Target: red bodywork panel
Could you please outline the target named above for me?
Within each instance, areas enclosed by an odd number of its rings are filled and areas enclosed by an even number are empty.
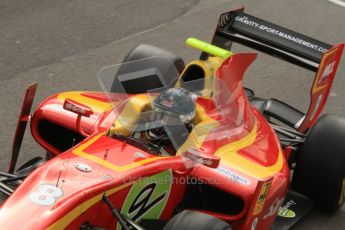
[[[31,130],[34,138],[45,149],[56,156],[42,165],[27,177],[24,182],[7,200],[2,206],[0,212],[0,225],[13,229],[23,228],[30,229],[57,229],[62,228],[75,229],[87,221],[102,228],[113,229],[116,223],[109,210],[100,198],[105,192],[115,206],[124,209],[130,200],[131,192],[135,191],[143,179],[165,172],[173,178],[168,193],[163,194],[167,197],[161,211],[155,214],[159,218],[167,220],[172,216],[175,209],[184,198],[187,184],[180,181],[186,181],[187,176],[196,178],[243,201],[243,208],[235,214],[201,210],[231,223],[234,229],[249,229],[255,224],[258,229],[269,229],[275,218],[276,213],[270,213],[272,206],[284,199],[289,185],[290,173],[276,135],[262,115],[250,106],[242,87],[242,79],[245,70],[255,58],[256,54],[236,54],[225,61],[217,74],[218,78],[225,82],[232,94],[234,103],[243,111],[244,129],[249,132],[240,132],[226,139],[208,141],[207,136],[200,148],[204,153],[213,155],[221,160],[217,169],[200,165],[187,172],[181,156],[159,157],[116,139],[107,137],[105,133],[110,127],[121,110],[113,112],[105,94],[93,92],[70,92],[54,95],[44,101],[35,112],[31,124]],[[87,135],[85,140],[63,153],[46,141],[40,132],[40,122],[48,121],[75,132],[79,130],[76,124],[78,114],[63,108],[66,99],[72,100],[77,105],[83,105],[92,110],[89,117],[83,116],[80,121],[80,127],[84,132],[79,135]],[[212,119],[218,119],[207,100],[198,100],[199,104]],[[78,170],[76,166],[86,164],[93,169],[89,173]],[[40,201],[48,203],[47,196],[55,202],[40,206]],[[46,185],[55,187],[44,191]],[[54,191],[55,197],[45,194]],[[132,201],[132,207],[138,204]],[[220,122],[219,130],[223,127]],[[121,102],[121,95],[117,96]],[[209,137],[214,134],[210,132]],[[233,76],[230,80],[229,75]]]

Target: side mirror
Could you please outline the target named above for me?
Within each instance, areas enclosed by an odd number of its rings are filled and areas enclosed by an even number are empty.
[[[86,133],[85,133],[81,126],[81,118],[84,117],[90,117],[93,113],[92,109],[89,107],[80,103],[70,99],[66,99],[63,105],[63,108],[78,115],[76,121],[76,127],[80,134],[86,137],[90,135]]]
[[[220,158],[216,156],[209,154],[207,154],[197,149],[190,149],[183,153],[182,152],[182,157],[192,161],[192,163],[200,164],[210,168],[216,168],[218,167],[220,162]]]
[[[89,117],[93,114],[93,112],[91,108],[87,106],[70,99],[66,99],[63,105],[63,107],[64,109],[69,111],[75,113],[80,116]]]

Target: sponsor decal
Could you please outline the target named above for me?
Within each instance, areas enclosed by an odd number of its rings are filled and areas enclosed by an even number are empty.
[[[319,46],[310,42],[306,41],[305,40],[291,35],[274,28],[261,24],[255,21],[250,19],[246,16],[236,16],[234,20],[243,24],[247,25],[271,34],[280,37],[298,44],[317,51],[323,53],[328,50],[327,49]]]
[[[166,99],[165,98],[162,102],[161,100],[161,104],[169,108],[172,108],[173,106],[173,102],[170,101]]]
[[[144,214],[158,203],[163,200],[167,193],[163,193],[158,196],[158,197],[151,200],[150,198],[151,198],[157,186],[157,184],[155,183],[151,183],[144,187],[138,194],[129,208],[128,213],[130,215],[134,214],[132,218],[135,222],[137,220]]]
[[[256,206],[255,206],[253,214],[254,216],[260,213],[262,210],[263,209],[266,198],[271,185],[271,181],[269,181],[264,184],[263,185],[260,192],[259,197],[257,201]]]
[[[333,71],[333,69],[336,63],[336,61],[334,61],[332,62],[326,66],[323,72],[319,81],[320,82],[321,82],[329,76]]]
[[[171,170],[168,170],[150,177],[144,179],[140,181],[133,185],[127,196],[123,206],[120,212],[134,221],[137,222],[142,219],[157,219],[160,217],[161,213],[165,207],[167,201],[170,193],[171,186],[173,179],[172,175]],[[121,227],[118,223],[117,229],[121,229]]]
[[[318,111],[321,104],[323,98],[323,94],[321,93],[318,97],[313,111],[311,115],[310,116],[309,121],[312,121],[314,118],[317,112]]]
[[[93,111],[88,107],[70,99],[66,99],[63,105],[63,107],[64,109],[82,116],[89,117],[93,114]]]
[[[29,199],[34,203],[43,206],[47,206],[51,205],[55,203],[57,198],[61,197],[63,195],[63,191],[58,187],[54,186],[56,185],[48,184],[43,184],[38,187],[37,191],[35,191],[29,194]]]
[[[251,230],[255,230],[258,223],[258,219],[259,221],[258,217],[256,217],[253,222],[251,226]]]
[[[281,207],[280,207],[278,212],[278,216],[288,218],[294,218],[296,215],[294,211],[289,208],[293,206],[297,204],[292,200],[291,200],[287,202]]]
[[[221,167],[219,167],[215,170],[221,174],[224,175],[232,181],[238,183],[246,185],[249,185],[250,183],[247,179],[233,172],[228,170],[228,169]]]
[[[144,153],[140,152],[135,152],[134,155],[134,157],[143,158],[147,157],[146,156]]]
[[[312,91],[313,95],[320,91],[324,92],[325,90],[330,88],[330,86],[332,79],[328,79],[334,77],[334,72],[337,64],[339,60],[337,58],[338,53],[340,49],[334,49],[334,50],[327,52],[323,57],[320,64],[319,65],[319,70],[317,71],[317,75],[313,84]]]
[[[274,215],[279,211],[281,205],[284,201],[284,198],[277,198],[272,204],[269,208],[269,209],[268,213],[264,215],[263,219],[265,219]]]
[[[183,153],[182,156],[188,159],[183,159],[186,164],[186,168],[190,168],[190,162],[187,161],[190,160],[194,163],[199,164],[212,168],[217,168],[219,164],[220,160],[220,158],[213,156],[209,156],[195,149],[189,149],[189,150]],[[192,164],[193,167],[196,164]]]
[[[222,14],[220,17],[220,19],[218,25],[221,29],[222,28],[226,26],[230,19],[230,14],[228,13],[224,13],[226,14]]]

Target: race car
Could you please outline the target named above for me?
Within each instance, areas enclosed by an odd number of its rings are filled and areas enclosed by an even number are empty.
[[[186,44],[202,51],[200,58],[187,64],[178,55],[151,45],[142,44],[130,51],[121,64],[103,68],[97,77],[104,92],[78,91],[57,93],[44,100],[31,116],[31,109],[37,84],[29,86],[26,92],[13,143],[13,149],[8,171],[0,173],[0,189],[2,201],[0,209],[0,225],[2,229],[211,229],[288,229],[315,207],[326,212],[334,212],[342,206],[345,200],[345,119],[332,115],[320,115],[326,103],[345,44],[333,46],[244,13],[244,7],[221,15],[212,41],[208,43],[194,38],[187,39]],[[252,89],[245,88],[242,83],[245,71],[256,58],[256,53],[231,53],[231,45],[235,42],[256,49],[315,72],[308,111],[303,112],[277,99],[267,99],[256,97]],[[29,122],[32,136],[47,153],[45,158],[36,157],[19,167],[15,167],[26,127]]]

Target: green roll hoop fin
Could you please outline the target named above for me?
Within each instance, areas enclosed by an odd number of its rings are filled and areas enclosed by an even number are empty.
[[[189,38],[186,40],[186,44],[201,51],[209,54],[215,56],[225,59],[231,56],[232,54],[233,53],[229,51],[213,45],[209,43],[199,40],[195,38]]]

